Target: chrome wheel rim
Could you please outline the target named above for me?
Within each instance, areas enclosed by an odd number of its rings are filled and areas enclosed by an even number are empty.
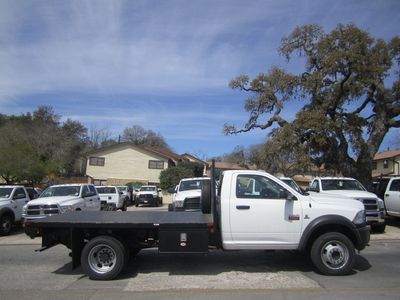
[[[336,240],[325,243],[321,249],[321,258],[324,265],[330,269],[338,270],[342,268],[346,265],[349,260],[349,253],[348,249],[345,244],[339,241]]]
[[[113,248],[105,244],[100,244],[93,247],[90,251],[88,255],[88,262],[91,269],[97,273],[104,274],[111,271],[115,267],[116,263],[116,254]]]

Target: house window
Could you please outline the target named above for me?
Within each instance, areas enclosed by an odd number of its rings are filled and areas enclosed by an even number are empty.
[[[164,169],[164,161],[150,160],[149,161],[149,169]]]
[[[383,168],[386,169],[389,167],[388,164],[388,160],[384,160],[383,163]]]
[[[105,158],[101,157],[90,157],[89,160],[89,165],[94,166],[104,166],[105,164]]]
[[[372,169],[375,170],[377,169],[377,163],[378,162],[374,161],[372,163]]]

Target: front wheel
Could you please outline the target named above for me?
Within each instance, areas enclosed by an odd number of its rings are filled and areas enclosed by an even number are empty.
[[[95,280],[110,280],[119,275],[128,259],[127,251],[121,242],[115,238],[110,236],[99,236],[94,238],[87,243],[83,249],[81,255],[81,264],[85,274],[89,276],[90,279]]]
[[[329,233],[326,233],[317,238],[313,244],[311,250],[311,259],[315,267],[324,275],[345,275],[350,273],[353,268],[355,261],[355,251],[353,243],[343,234],[336,232]]]
[[[11,231],[13,221],[11,217],[12,216],[7,215],[3,215],[0,219],[0,235],[5,236],[5,235],[9,235]]]

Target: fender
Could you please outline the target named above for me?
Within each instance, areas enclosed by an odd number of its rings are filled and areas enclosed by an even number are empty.
[[[313,235],[315,233],[320,229],[325,226],[329,226],[331,231],[337,231],[334,226],[338,226],[346,228],[346,231],[350,234],[349,238],[354,242],[355,246],[357,246],[362,243],[362,239],[358,230],[358,227],[345,217],[338,215],[324,215],[319,217],[314,220],[307,226],[303,232],[299,245],[298,249],[301,250],[307,249],[306,248],[310,239]],[[367,227],[363,223],[360,227]]]
[[[4,208],[0,208],[0,219],[5,213],[9,213],[12,217],[14,222],[15,218],[15,215],[13,210],[8,207],[2,207]]]

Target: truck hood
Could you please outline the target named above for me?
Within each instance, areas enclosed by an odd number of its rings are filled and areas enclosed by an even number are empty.
[[[200,197],[201,195],[201,190],[188,190],[186,191],[178,192],[174,198],[175,202],[177,200],[184,200],[185,198]]]
[[[46,197],[40,198],[33,200],[29,201],[28,205],[44,205],[57,204],[62,205],[66,204],[71,201],[80,200],[80,198],[79,197],[69,196],[55,196],[53,197]]]
[[[345,196],[352,198],[359,199],[371,198],[376,199],[377,197],[376,195],[370,192],[365,191],[347,190],[329,190],[325,191],[319,193],[321,194],[328,194],[338,196],[340,197]]]
[[[333,205],[338,206],[336,205],[341,205],[349,207],[352,207],[356,209],[363,210],[364,206],[362,202],[354,199],[354,198],[341,195],[337,195],[320,193],[314,193],[312,192],[308,194],[310,194],[310,198],[314,201],[323,204]]]
[[[143,195],[148,194],[153,195],[157,195],[157,192],[153,191],[140,191],[142,192],[138,192],[137,195]]]

